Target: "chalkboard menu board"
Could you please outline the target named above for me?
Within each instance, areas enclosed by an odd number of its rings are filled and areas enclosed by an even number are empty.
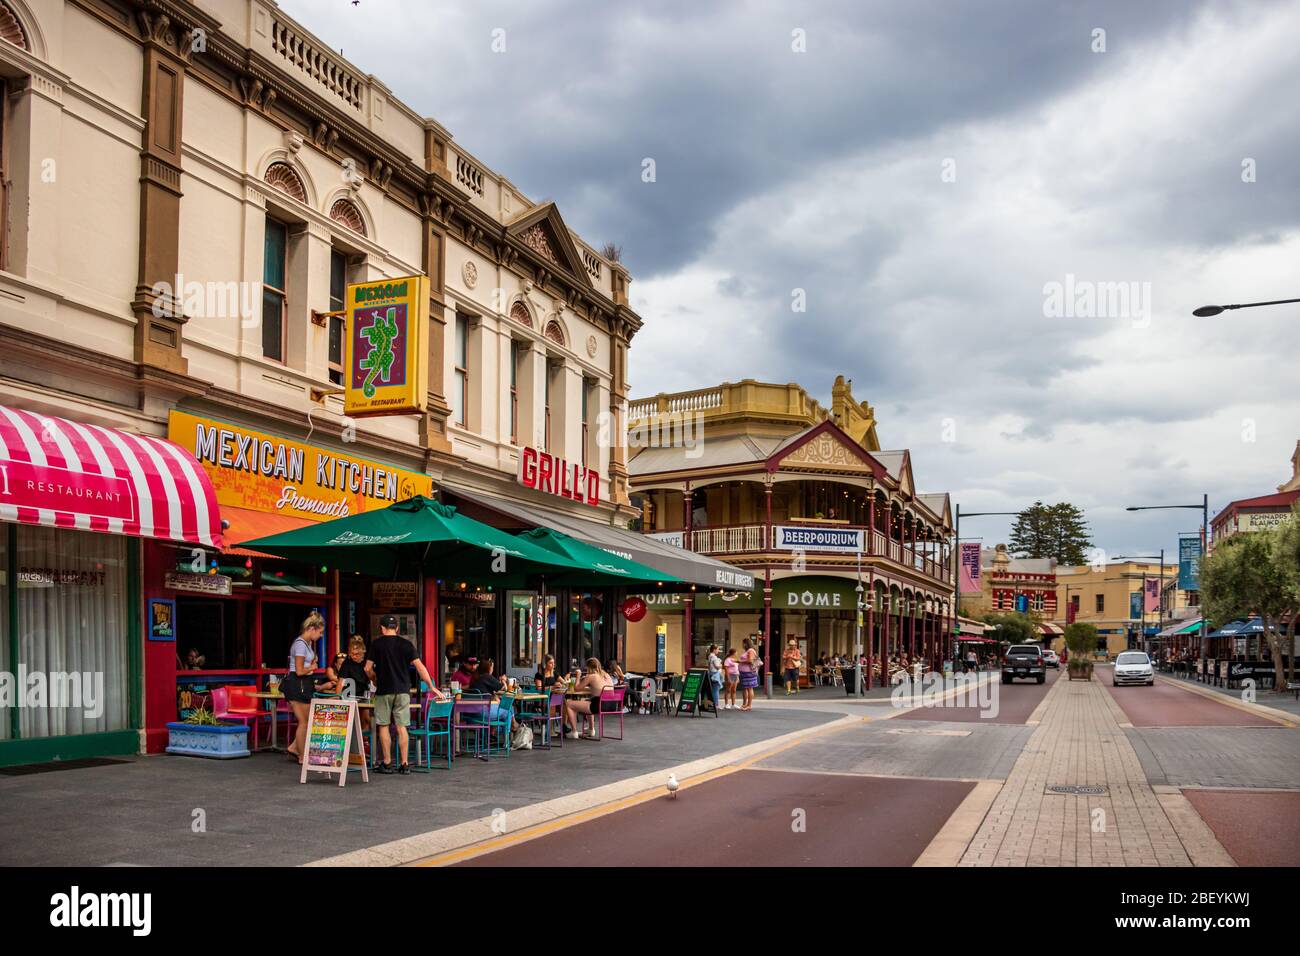
[[[703,711],[712,712],[716,718],[718,711],[714,710],[707,669],[690,669],[685,676],[682,690],[677,709],[677,713],[687,713],[697,716]]]
[[[368,783],[368,773],[365,765],[364,750],[356,699],[316,698],[311,701],[305,753],[299,782],[305,783],[309,772],[337,773],[340,777],[338,786],[345,786],[349,761],[348,756],[354,742],[362,757],[362,780]]]

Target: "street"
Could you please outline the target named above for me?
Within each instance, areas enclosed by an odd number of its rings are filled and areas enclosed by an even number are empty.
[[[1277,865],[1300,857],[1300,775],[1281,782],[1269,776],[1269,765],[1300,766],[1300,731],[1279,718],[1243,710],[1162,678],[1152,687],[1110,688],[1109,668],[1099,666],[1091,682],[1071,682],[1051,671],[1046,684],[998,685],[1000,713],[982,721],[975,707],[927,707],[896,714],[878,704],[856,707],[865,718],[783,747],[776,753],[719,771],[696,783],[686,780],[675,798],[655,792],[571,826],[549,824],[420,861],[427,865],[681,865],[968,865]],[[1194,739],[1208,733],[1235,735],[1235,780],[1177,775],[1185,757],[1194,764]]]

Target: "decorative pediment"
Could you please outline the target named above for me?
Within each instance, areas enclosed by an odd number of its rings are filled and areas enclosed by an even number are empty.
[[[885,469],[867,452],[831,421],[825,421],[809,430],[773,453],[767,464],[768,470],[773,471],[783,467],[800,468],[872,475],[879,479],[885,476]]]
[[[527,210],[506,226],[506,233],[517,240],[549,265],[565,273],[568,278],[585,288],[591,288],[590,275],[576,246],[554,203],[548,202]]]
[[[900,468],[899,481],[899,488],[902,493],[909,497],[915,497],[915,489],[910,458],[910,451],[905,451],[903,461]]]

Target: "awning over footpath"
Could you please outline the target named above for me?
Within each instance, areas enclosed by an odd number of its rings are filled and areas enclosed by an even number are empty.
[[[447,482],[437,482],[445,491],[456,497],[518,520],[530,527],[551,528],[611,553],[664,572],[688,584],[737,591],[752,591],[755,586],[754,575],[720,561],[679,548],[651,537],[596,521],[589,521],[539,505],[527,504],[482,491],[469,489]]]
[[[219,548],[223,542],[217,502],[211,483],[194,457],[171,441],[0,406],[0,519],[29,524],[155,538]]]
[[[974,637],[983,637],[990,628],[988,625],[970,618],[958,616],[957,621],[957,630],[960,635],[968,635]]]
[[[1156,636],[1162,638],[1192,634],[1199,632],[1201,626],[1202,618],[1198,617],[1190,621],[1176,623],[1160,631]]]
[[[1040,622],[1039,627],[1041,633],[1050,638],[1062,636],[1064,632],[1062,627],[1052,622]]]

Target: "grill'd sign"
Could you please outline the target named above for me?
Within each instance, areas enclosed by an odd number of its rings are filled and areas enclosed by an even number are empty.
[[[519,483],[528,488],[592,506],[600,504],[599,492],[600,476],[598,472],[531,447],[524,447],[520,455],[518,478]]]

